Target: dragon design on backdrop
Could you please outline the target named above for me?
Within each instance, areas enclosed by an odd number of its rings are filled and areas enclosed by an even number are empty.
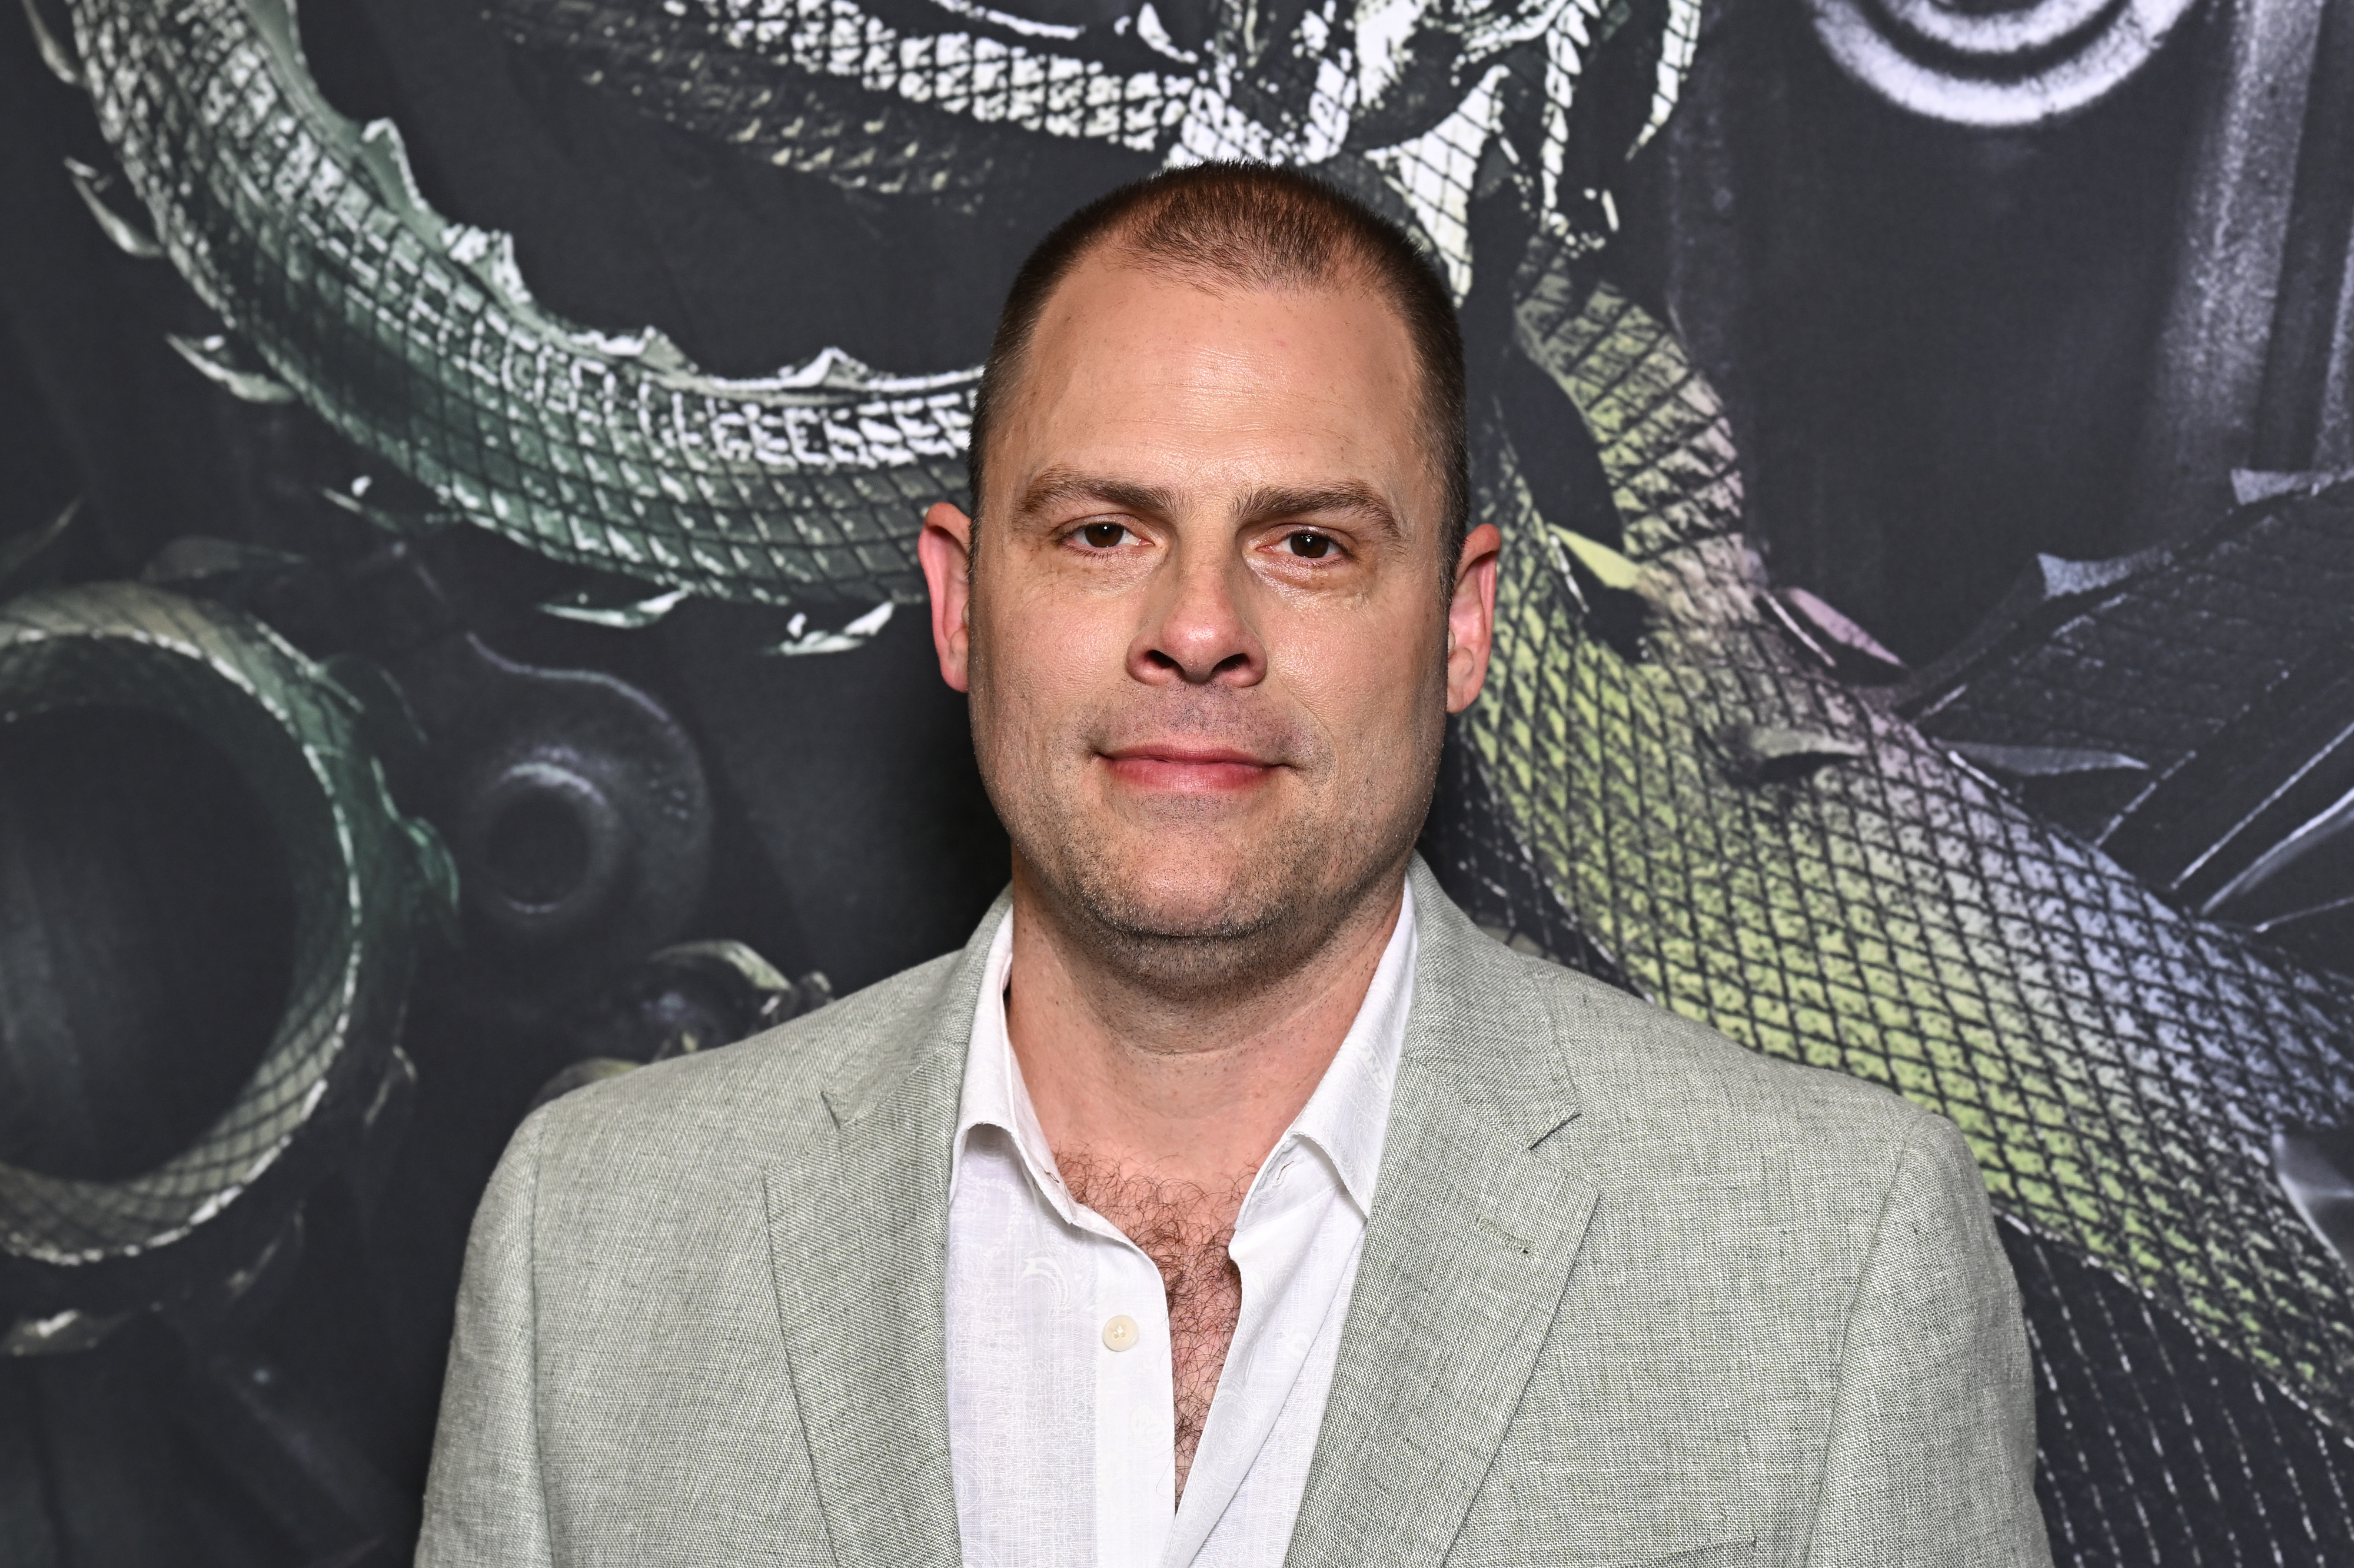
[[[1739,496],[1724,419],[1669,333],[1605,286],[1578,304],[1561,270],[1540,268],[1519,310],[1520,343],[1565,389],[1596,431],[1626,532],[1619,553],[1544,520],[1519,481],[1509,442],[1490,440],[1482,505],[1509,530],[1495,674],[1469,727],[1487,775],[1570,915],[1646,991],[1761,1050],[1872,1078],[1939,1109],[1971,1138],[1999,1207],[2044,1234],[2067,1240],[2189,1313],[2200,1327],[2345,1424],[2354,1351],[2354,1278],[2298,1215],[2270,1169],[2276,1128],[2335,1118],[2354,1078],[2347,1033],[2354,991],[2228,929],[2186,919],[2111,861],[2031,817],[1978,771],[1829,673],[1767,602],[1767,585],[1737,530]],[[1652,612],[1638,647],[1615,647],[1594,630],[1577,583],[1582,555]]]
[[[119,1312],[137,1308],[161,1275],[144,1266],[156,1253],[212,1245],[223,1213],[255,1189],[282,1203],[288,1166],[321,1139],[317,1123],[368,1117],[408,1072],[394,1045],[414,950],[424,934],[450,916],[455,889],[446,855],[432,830],[398,811],[363,736],[363,699],[249,616],[142,584],[114,583],[36,590],[0,606],[0,714],[9,722],[74,708],[145,709],[194,727],[224,751],[267,804],[287,842],[299,909],[295,980],[273,1041],[228,1107],[183,1151],[148,1172],[116,1180],[71,1179],[0,1163],[0,1277],[50,1311],[21,1328],[34,1341],[80,1331],[94,1299]],[[81,1289],[93,1276],[104,1280],[96,1298]]]
[[[1477,505],[1506,535],[1492,688],[1463,726],[1464,766],[1491,808],[1479,827],[1496,919],[1766,1052],[1872,1077],[1957,1121],[2009,1222],[2130,1284],[2326,1424],[2329,1497],[2307,1499],[2313,1520],[2347,1520],[2354,1422],[2354,1282],[2315,1187],[2283,1179],[2354,1097],[2354,983],[2220,918],[2253,916],[2160,866],[2203,859],[2183,835],[2231,833],[2135,808],[2215,759],[2231,718],[2342,638],[2354,562],[2296,534],[2299,496],[2235,513],[2202,539],[2107,569],[2047,563],[2048,593],[1937,671],[1908,673],[1820,602],[1774,589],[1744,539],[1736,459],[1725,417],[1670,333],[1593,270],[1614,225],[1609,172],[1663,122],[1691,57],[1694,0],[1123,5],[827,0],[492,0],[505,35],[684,131],[861,192],[971,207],[1051,167],[1062,143],[1108,143],[1150,168],[1218,156],[1310,165],[1389,210],[1432,248],[1458,294],[1505,288],[1513,351],[1558,388],[1559,440],[1592,440],[1612,494],[1606,516],[1551,513],[1522,474],[1529,426],[1478,409]],[[74,48],[56,57],[89,90],[143,215],[109,209],[109,225],[168,257],[229,330],[184,351],[239,396],[298,398],[354,443],[438,498],[429,513],[364,512],[397,531],[466,524],[646,588],[822,611],[919,599],[912,542],[924,503],[959,493],[975,371],[893,376],[832,351],[764,379],[705,376],[658,334],[603,334],[558,321],[535,304],[501,236],[440,218],[418,195],[394,128],[341,117],[311,84],[283,0],[69,0]],[[2009,697],[2054,650],[2080,649],[2230,559],[2305,577],[2310,616],[2248,616],[2225,671],[2161,726],[2027,723]],[[1472,246],[1474,202],[1501,192],[1520,207],[1518,244],[1501,261]],[[2240,863],[2317,839],[2306,816],[2266,829]],[[2093,775],[2119,789],[2105,817],[2061,800]]]
[[[212,0],[183,9],[77,5],[74,34],[102,126],[154,226],[154,241],[268,368],[252,370],[190,344],[224,384],[250,397],[298,396],[344,434],[436,492],[452,517],[475,522],[551,556],[669,588],[804,608],[921,599],[910,521],[930,499],[958,492],[977,371],[893,377],[832,351],[766,378],[728,380],[702,374],[660,333],[599,334],[554,320],[532,301],[504,237],[441,219],[418,196],[398,132],[387,122],[359,127],[324,103],[302,64],[291,14],[278,4]],[[913,42],[821,5],[803,13],[745,7],[708,58],[776,61],[781,74],[886,69],[901,95],[1028,135],[1129,133],[1112,79],[951,34]],[[1362,54],[1333,41],[1331,1],[1300,17],[1297,44],[1315,85],[1299,102],[1262,106],[1288,132],[1249,117],[1209,83],[1157,79],[1152,139],[1171,157],[1271,156],[1320,164],[1342,152],[1361,103],[1373,116],[1425,83],[1406,68],[1427,27]],[[1442,254],[1460,258],[1471,175],[1506,114],[1504,57],[1517,52],[1558,89],[1596,22],[1581,0],[1554,0],[1486,28],[1475,92],[1420,133],[1351,157],[1362,185],[1384,176]],[[512,23],[526,33],[572,19],[575,34],[625,50],[640,27],[691,25],[684,7],[517,10]],[[742,134],[797,121],[748,108],[726,94],[696,96],[698,112],[746,114]],[[1537,117],[1531,152],[1558,170],[1566,143],[1561,109]],[[1662,68],[1670,81],[1688,55],[1691,16],[1679,0]],[[1070,111],[1108,93],[1100,120]]]

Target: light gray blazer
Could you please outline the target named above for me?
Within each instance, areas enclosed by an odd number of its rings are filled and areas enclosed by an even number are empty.
[[[2047,1564],[2032,1485],[2032,1396],[2017,1296],[1973,1160],[1950,1124],[1858,1080],[1782,1064],[1479,934],[1416,861],[1420,962],[1373,1213],[1289,1562],[1296,1564],[1606,1565]],[[525,1121],[491,1184],[473,1229],[427,1502],[421,1563],[902,1567],[959,1562],[944,1381],[944,1274],[950,1142],[982,963],[1003,901],[965,948],[756,1039],[573,1092]]]

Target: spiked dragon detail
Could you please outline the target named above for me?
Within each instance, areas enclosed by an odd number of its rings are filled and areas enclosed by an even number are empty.
[[[1555,526],[1536,513],[1502,439],[1488,441],[1480,503],[1507,536],[1491,687],[1470,715],[1469,736],[1486,773],[1565,910],[1649,996],[1760,1051],[1876,1080],[1953,1118],[1973,1143],[1999,1209],[2130,1279],[2340,1425],[2354,1425],[2354,1277],[2301,1220],[2273,1176],[2271,1138],[2283,1123],[2338,1118],[2354,1088],[2354,993],[2227,928],[2187,919],[2101,853],[2031,817],[1977,772],[1809,661],[1756,607],[1766,583],[1739,533],[1740,489],[1723,413],[1668,330],[1606,286],[1584,295],[1567,268],[1531,268],[1518,318],[1520,346],[1566,391],[1597,441],[1650,626],[1634,657],[1592,632]],[[1753,739],[1760,732],[1810,739],[1782,752],[1797,765],[1761,768]]]

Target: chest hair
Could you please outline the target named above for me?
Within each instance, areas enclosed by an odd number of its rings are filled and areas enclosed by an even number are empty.
[[[1154,1262],[1163,1281],[1172,1340],[1176,1489],[1181,1499],[1237,1322],[1241,1303],[1240,1275],[1227,1250],[1251,1171],[1216,1189],[1128,1174],[1082,1153],[1067,1157],[1057,1150],[1057,1164],[1072,1197],[1118,1227]]]

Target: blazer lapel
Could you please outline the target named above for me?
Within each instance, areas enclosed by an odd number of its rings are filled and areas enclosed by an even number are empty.
[[[1423,955],[1376,1192],[1338,1361],[1288,1562],[1427,1564],[1442,1561],[1517,1407],[1561,1298],[1598,1194],[1548,1151],[1548,1139],[1576,1114],[1549,1008],[1445,897],[1416,861]]]
[[[772,1265],[790,1373],[834,1556],[841,1568],[900,1568],[960,1562],[945,1383],[945,1274],[951,1145],[973,1010],[1002,898],[946,978],[931,1017],[903,1044],[877,1038],[875,1054],[823,1095],[836,1137],[820,1134],[801,1154],[774,1162],[764,1174]]]

